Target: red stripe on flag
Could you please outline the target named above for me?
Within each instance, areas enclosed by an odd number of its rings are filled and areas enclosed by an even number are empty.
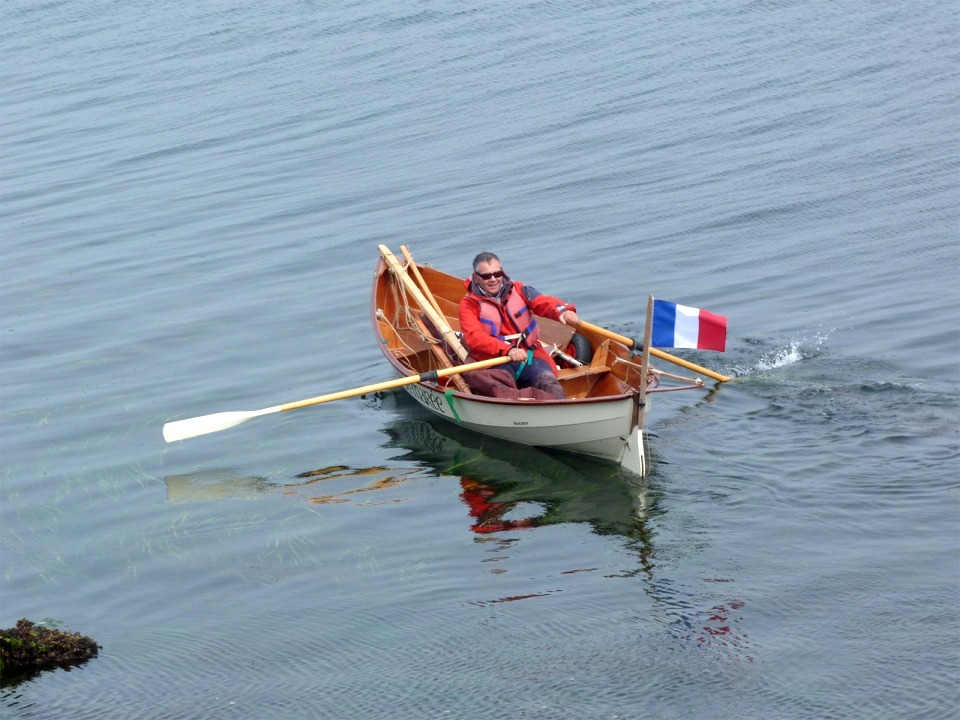
[[[725,351],[727,317],[714,314],[700,308],[699,317],[699,324],[698,349],[709,350],[713,350],[721,352]]]

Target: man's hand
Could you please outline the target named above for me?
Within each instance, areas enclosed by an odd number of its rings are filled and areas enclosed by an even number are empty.
[[[576,325],[579,319],[576,312],[572,310],[567,309],[562,312],[559,317],[560,322],[566,325]]]

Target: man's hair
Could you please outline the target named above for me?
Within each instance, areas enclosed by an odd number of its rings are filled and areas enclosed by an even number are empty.
[[[488,263],[494,260],[500,262],[499,258],[495,253],[485,251],[477,254],[473,261],[473,271],[476,272],[480,263]]]

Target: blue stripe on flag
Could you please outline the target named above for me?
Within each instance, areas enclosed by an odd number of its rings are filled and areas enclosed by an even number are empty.
[[[651,347],[674,347],[674,336],[676,320],[676,303],[660,300],[654,300],[651,341]]]

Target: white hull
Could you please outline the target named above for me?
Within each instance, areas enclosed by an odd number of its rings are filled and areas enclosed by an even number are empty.
[[[462,427],[490,436],[525,445],[562,450],[589,456],[603,461],[617,463],[626,470],[642,476],[646,474],[646,458],[642,427],[643,409],[638,407],[638,395],[634,393],[610,398],[569,400],[556,402],[503,400],[452,393],[436,385],[421,383],[404,388],[417,402],[432,413]]]

